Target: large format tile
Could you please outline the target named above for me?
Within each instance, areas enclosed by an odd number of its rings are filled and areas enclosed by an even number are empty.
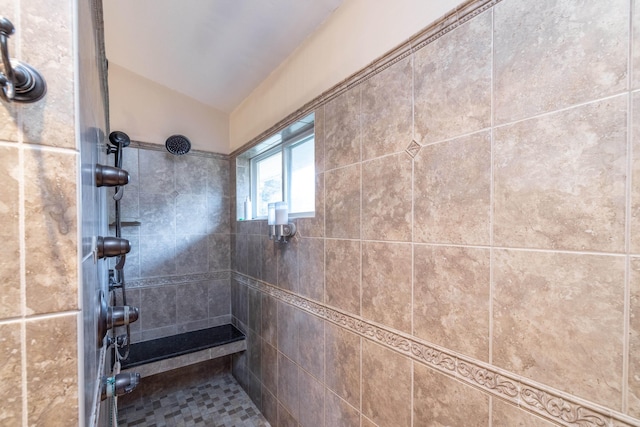
[[[622,390],[624,295],[624,258],[611,256],[500,250],[494,252],[493,299],[493,363],[502,368],[583,398],[620,410]],[[597,312],[597,321],[593,320]]]
[[[631,260],[630,279],[630,317],[629,340],[629,364],[628,387],[629,393],[628,400],[629,414],[640,419],[640,258],[633,257]]]
[[[20,287],[20,248],[19,225],[19,171],[18,150],[13,148],[0,147],[0,182],[4,183],[0,194],[0,234],[0,238],[3,243],[0,247],[0,281],[3,285],[3,289],[0,295],[0,319],[19,316],[21,312]]]
[[[325,426],[360,427],[360,415],[359,411],[328,389],[325,389]]]
[[[412,211],[412,173],[413,163],[411,157],[404,152],[362,163],[362,212],[361,216],[362,232],[362,238],[368,240],[411,241]]]
[[[322,382],[324,378],[325,347],[324,324],[324,320],[309,313],[298,309],[297,314],[296,322],[298,326],[298,340],[299,349],[298,353],[299,357],[298,363],[303,369]]]
[[[462,426],[469,427],[487,427],[489,420],[489,397],[478,390],[468,386],[438,372],[414,362],[413,420],[414,426],[429,427]]]
[[[484,249],[453,247],[436,247],[421,245],[414,245],[414,277],[413,310],[414,334],[418,337],[441,346],[473,357],[485,361],[489,361],[490,285],[490,250]]]
[[[552,427],[555,425],[540,418],[528,412],[506,403],[498,399],[494,399],[492,403],[492,427],[511,427],[515,426],[522,427]]]
[[[208,167],[210,162],[209,158],[196,155],[187,155],[174,157],[175,179],[176,191],[184,195],[200,195],[204,197],[207,192]]]
[[[76,314],[66,316],[34,320],[26,323],[26,364],[28,405],[29,411],[28,415],[29,425],[43,425],[55,427],[65,427],[71,425],[78,425],[78,363],[77,334],[78,322]]]
[[[325,362],[326,366],[325,379],[325,385],[343,399],[356,408],[360,408],[361,378],[361,338],[343,328],[327,322],[325,325]]]
[[[411,397],[412,393],[411,360],[404,356],[365,339],[363,343],[362,370],[363,381],[362,388],[362,413],[381,427],[399,427],[411,425]],[[393,381],[393,392],[389,390],[389,381]]]
[[[293,306],[284,302],[278,301],[277,306],[277,346],[278,350],[292,360],[297,363],[299,359],[299,333],[297,319],[299,310]]]
[[[176,270],[177,274],[186,274],[205,273],[209,271],[208,235],[203,234],[195,235],[177,235],[175,239],[175,252]]]
[[[361,199],[361,168],[360,164],[350,166],[325,173],[325,213],[326,237],[335,238],[348,238],[355,239],[360,238],[361,228],[360,217]]]
[[[177,234],[207,234],[209,227],[207,213],[207,201],[206,196],[202,195],[186,194],[181,193],[175,197],[175,225]]]
[[[362,84],[362,110],[361,114],[362,128],[362,160],[370,159],[393,153],[402,152],[412,140],[412,82],[413,78],[412,57],[407,57],[381,72],[373,76]]]
[[[160,234],[165,235],[173,235],[176,231],[176,198],[173,194],[165,193],[159,194],[142,192],[139,196],[139,210],[141,223],[140,228],[140,235]],[[185,206],[180,209],[184,212]],[[184,215],[181,219],[184,221]]]
[[[54,6],[43,0],[26,0],[20,2],[20,21],[16,18],[12,20],[19,36],[20,44],[20,59],[38,70],[46,80],[47,92],[44,98],[38,102],[21,105],[24,142],[74,149],[76,148],[75,119],[75,99],[74,74],[75,70],[74,33],[73,13],[71,13],[73,2],[68,0],[57,1]],[[14,49],[11,54],[14,59],[17,55]]]
[[[414,182],[414,242],[432,243],[489,244],[491,155],[491,145],[490,132],[481,132],[476,134],[441,143],[430,145],[421,149],[415,159]]]
[[[145,193],[160,194],[168,194],[175,192],[175,169],[174,164],[176,156],[165,151],[139,150],[139,159],[140,187]]]
[[[324,297],[324,239],[306,238],[301,238],[298,243],[298,258],[299,280],[299,291],[301,295],[323,303]]]
[[[78,308],[77,274],[78,270],[78,235],[76,181],[76,155],[38,150],[24,149],[24,174],[25,224],[29,224],[25,231],[26,285],[27,313],[47,313]]]
[[[362,247],[362,316],[366,318],[404,332],[411,333],[412,306],[412,244],[397,243],[363,242]]]
[[[415,135],[417,142],[426,143],[439,141],[486,128],[491,124],[491,97],[492,13],[488,11],[432,42],[415,53]]]
[[[624,251],[626,144],[626,96],[621,96],[496,129],[494,147],[494,239],[496,244],[503,246],[602,251]]]
[[[630,251],[636,254],[640,253],[640,92],[636,92],[631,95],[632,109],[632,123],[631,136],[632,140],[631,187],[631,205],[630,228]]]
[[[174,325],[176,324],[176,313],[177,309],[176,302],[176,286],[160,286],[141,289],[140,320],[142,329],[146,330],[156,328]]]
[[[325,300],[326,304],[342,309],[354,314],[360,314],[360,295],[361,291],[360,280],[361,262],[360,258],[361,254],[361,245],[359,241],[343,240],[335,240],[331,239],[325,241]]]
[[[512,0],[495,5],[494,55],[495,93],[494,103],[496,123],[500,124],[596,99],[622,91],[626,87],[628,47],[629,9],[627,0],[612,0],[607,2],[574,0],[543,0],[532,3],[526,0]]]
[[[278,357],[278,399],[285,407],[288,412],[292,415],[294,419],[297,419],[299,415],[299,401],[298,378],[298,366],[292,361],[279,352]]]
[[[301,426],[324,426],[324,416],[325,398],[324,400],[325,388],[323,383],[317,380],[300,368],[298,380],[298,389],[300,401],[300,408],[299,421]]]
[[[361,89],[360,86],[356,86],[327,103],[324,107],[324,135],[325,169],[328,170],[358,162],[361,160],[360,100]]]
[[[149,235],[141,238],[140,247],[140,277],[156,277],[176,274],[175,243],[175,237],[172,235]]]
[[[0,324],[0,361],[0,395],[3,396],[3,403],[0,407],[0,422],[7,426],[19,426],[22,422],[22,389],[21,378],[22,374],[21,359],[21,325],[18,323]]]
[[[209,285],[205,282],[182,284],[176,286],[176,322],[179,324],[204,320],[208,320],[209,298]]]

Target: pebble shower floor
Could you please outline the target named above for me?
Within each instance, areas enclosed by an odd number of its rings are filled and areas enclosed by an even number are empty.
[[[118,423],[119,427],[260,427],[271,427],[255,406],[249,397],[230,374],[223,374],[206,383],[193,386],[146,401],[143,405],[133,404],[119,408]]]

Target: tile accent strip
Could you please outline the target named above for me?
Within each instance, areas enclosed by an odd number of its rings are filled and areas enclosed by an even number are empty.
[[[147,287],[169,285],[216,280],[224,280],[230,278],[230,271],[219,271],[210,273],[194,274],[171,276],[163,276],[130,280],[126,282],[127,288],[142,288]]]
[[[415,35],[398,47],[388,52],[381,57],[362,69],[326,91],[254,138],[230,154],[230,157],[234,157],[253,147],[273,134],[312,112],[319,107],[388,68],[397,62],[408,56],[494,6],[502,0],[470,0],[460,5],[438,20],[421,32]]]
[[[132,148],[142,149],[147,150],[164,152],[166,149],[164,145],[159,144],[132,140],[130,146]],[[218,158],[224,160],[228,160],[230,156],[218,153],[192,149],[186,155],[193,155],[201,157],[205,157]]]
[[[579,398],[501,369],[495,366],[467,357],[363,319],[291,293],[250,277],[234,272],[231,278],[244,285],[256,289],[289,304],[334,323],[410,358],[521,408],[532,412],[561,425],[573,427],[636,427],[640,426],[638,420],[621,413],[612,411],[597,404]]]

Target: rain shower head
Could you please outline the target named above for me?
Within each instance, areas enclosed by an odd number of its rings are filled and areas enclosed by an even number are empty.
[[[171,135],[166,141],[165,145],[167,150],[171,153],[175,155],[182,155],[188,153],[191,147],[191,144],[188,138],[182,135]]]

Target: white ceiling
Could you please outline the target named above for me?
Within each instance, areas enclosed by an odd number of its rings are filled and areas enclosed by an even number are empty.
[[[323,22],[344,0],[105,0],[103,4],[106,54],[109,61],[146,78],[222,111],[229,113],[244,99]]]

